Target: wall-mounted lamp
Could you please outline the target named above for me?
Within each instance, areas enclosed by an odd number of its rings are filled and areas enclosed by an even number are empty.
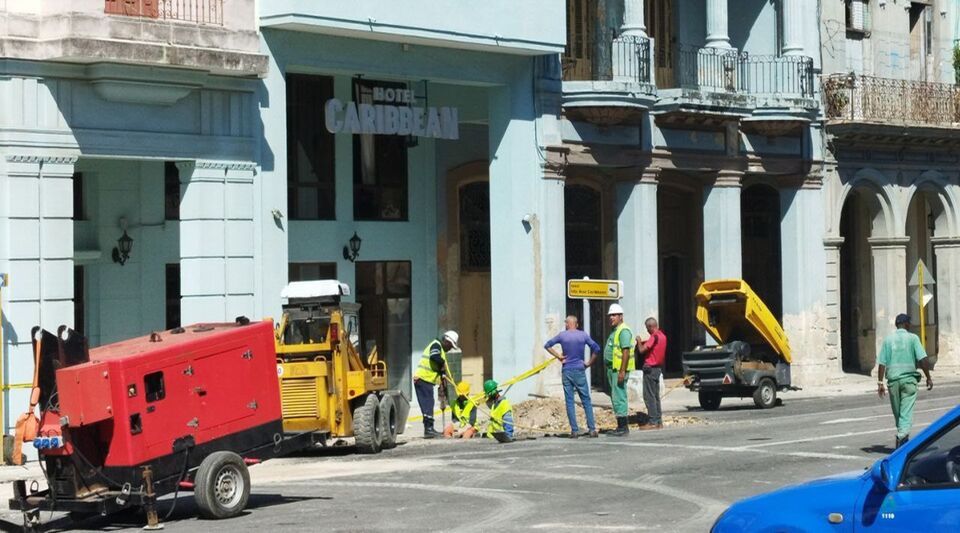
[[[123,231],[123,235],[117,240],[117,246],[112,249],[112,260],[122,266],[129,258],[133,244],[133,240],[127,233],[126,228],[127,226],[125,218],[120,218],[120,226]]]
[[[353,262],[355,262],[359,254],[362,242],[361,238],[354,232],[353,236],[349,240],[348,245],[345,245],[342,250],[344,259]]]

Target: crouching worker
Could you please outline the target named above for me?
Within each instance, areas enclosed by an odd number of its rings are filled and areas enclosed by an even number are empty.
[[[514,439],[514,421],[512,407],[507,399],[502,396],[496,381],[491,379],[484,382],[484,393],[486,397],[486,405],[490,413],[490,417],[485,434],[487,438],[492,438],[500,442],[512,442]]]
[[[456,387],[457,397],[451,404],[452,420],[446,426],[443,433],[445,438],[450,438],[454,437],[468,439],[473,437],[476,433],[476,413],[475,404],[470,399],[470,387],[469,383],[465,381],[461,381]]]

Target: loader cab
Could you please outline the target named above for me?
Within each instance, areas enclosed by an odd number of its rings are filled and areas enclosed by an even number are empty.
[[[289,283],[281,295],[289,301],[283,307],[283,317],[277,325],[277,337],[278,353],[294,357],[298,354],[305,358],[329,353],[343,342],[347,343],[353,347],[354,352],[360,354],[359,304],[348,302],[342,302],[342,297],[350,295],[350,287],[335,280],[320,280]]]

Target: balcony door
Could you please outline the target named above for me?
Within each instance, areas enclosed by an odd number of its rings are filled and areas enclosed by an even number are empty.
[[[593,80],[594,23],[595,25],[596,0],[567,0],[567,44],[562,63],[564,80]]]
[[[674,31],[673,0],[648,0],[645,4],[645,20],[648,27],[648,33],[654,40],[655,64],[655,79],[657,87],[675,87],[674,68],[674,52],[675,38]]]

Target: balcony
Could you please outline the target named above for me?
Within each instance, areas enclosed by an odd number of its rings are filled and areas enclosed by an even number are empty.
[[[0,48],[8,58],[32,61],[51,61],[88,65],[101,64],[124,65],[130,70],[160,67],[168,67],[226,76],[256,77],[266,75],[267,57],[260,52],[259,34],[254,0],[77,0],[70,2],[59,0],[34,0],[30,2],[15,2],[0,12]]]
[[[567,50],[562,59],[563,75],[563,106],[568,119],[581,120],[604,126],[637,122],[656,100],[656,91],[652,77],[652,40],[636,36],[614,36],[612,31],[595,41],[596,50],[586,50],[584,42],[568,43]]]
[[[822,86],[828,131],[841,140],[854,140],[884,142],[893,142],[907,134],[923,143],[960,145],[960,87],[949,84],[893,79],[849,74],[836,74],[823,78]]]

